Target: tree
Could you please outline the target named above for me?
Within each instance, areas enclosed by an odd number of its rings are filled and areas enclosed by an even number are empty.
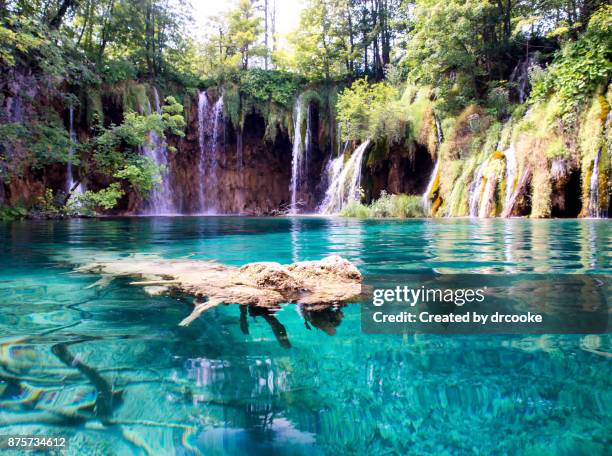
[[[266,49],[256,45],[263,30],[261,24],[261,18],[257,16],[255,9],[250,0],[239,0],[238,6],[229,12],[227,18],[228,30],[227,43],[228,55],[239,55],[241,68],[245,70],[248,69],[250,59],[254,56],[266,56]]]

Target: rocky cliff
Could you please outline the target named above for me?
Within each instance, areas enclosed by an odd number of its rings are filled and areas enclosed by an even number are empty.
[[[182,96],[186,122],[185,137],[169,136],[151,156],[163,155],[166,171],[162,174],[166,191],[163,196],[168,213],[191,214],[205,213],[267,215],[285,213],[293,209],[304,214],[318,211],[334,178],[338,186],[357,184],[366,203],[385,193],[426,194],[434,216],[536,216],[569,217],[607,215],[610,204],[609,179],[609,104],[605,96],[596,97],[581,118],[576,132],[564,132],[551,120],[540,121],[537,116],[547,116],[547,106],[537,106],[517,116],[495,119],[480,108],[472,106],[455,118],[437,121],[429,95],[418,95],[412,103],[420,106],[422,122],[409,125],[411,132],[404,140],[392,145],[378,139],[369,146],[354,170],[343,169],[359,144],[340,142],[331,104],[312,92],[299,98],[294,108],[275,113],[256,104],[242,103],[237,121],[222,87]],[[65,192],[69,178],[66,154],[74,153],[69,141],[53,138],[56,150],[45,142],[49,125],[59,126],[66,136],[84,144],[90,139],[96,121],[105,125],[120,124],[127,111],[151,111],[165,94],[147,82],[126,82],[114,87],[102,87],[96,92],[67,95],[72,88],[36,76],[26,68],[7,69],[0,78],[1,173],[0,204],[35,204],[49,188],[56,196]],[[109,214],[157,214],[153,207],[161,197],[146,200],[123,183],[126,194]],[[97,173],[87,174],[87,188],[95,191],[108,186],[113,179]],[[74,172],[89,173],[75,162]]]

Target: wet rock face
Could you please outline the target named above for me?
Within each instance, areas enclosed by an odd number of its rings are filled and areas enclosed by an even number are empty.
[[[552,184],[551,205],[551,216],[562,218],[574,218],[579,216],[582,207],[581,198],[580,173],[574,163],[564,160],[553,160],[551,167]]]
[[[220,125],[216,145],[218,159],[214,179],[218,183],[213,188],[206,182],[214,177],[202,173],[197,114],[197,104],[188,114],[188,127],[186,137],[173,144],[178,150],[169,157],[170,177],[175,199],[175,206],[183,213],[197,213],[206,212],[226,214],[270,214],[288,204],[291,166],[291,145],[287,132],[282,132],[272,141],[265,139],[265,120],[259,115],[254,113],[247,115],[242,132],[236,131],[230,122],[224,120]],[[213,136],[212,128],[208,126],[205,133],[207,152],[211,151]],[[201,208],[202,196],[207,202],[208,208]]]
[[[52,97],[52,79],[38,77],[28,68],[19,66],[7,68],[0,65],[0,124],[10,124],[21,125],[28,122],[36,121],[47,107],[53,107],[54,101]],[[31,162],[30,151],[25,141],[18,143],[0,145],[0,175],[6,174],[10,176],[10,180],[0,180],[0,203],[6,203],[14,205],[20,202],[30,202],[43,195],[46,185],[52,186],[65,179],[65,167],[52,167],[34,172],[28,168]]]
[[[419,195],[425,192],[430,177],[436,164],[425,148],[414,144],[407,145],[392,145],[386,157],[377,161],[366,170],[364,177],[364,188],[368,202],[379,197],[382,191],[393,194],[408,194]]]

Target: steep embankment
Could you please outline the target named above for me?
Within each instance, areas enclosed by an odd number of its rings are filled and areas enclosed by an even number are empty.
[[[384,193],[422,195],[433,216],[499,216],[568,217],[607,215],[610,204],[610,92],[601,90],[580,113],[572,128],[567,128],[560,118],[557,100],[550,98],[530,105],[520,104],[511,112],[494,114],[476,105],[470,105],[457,116],[439,117],[432,89],[409,87],[403,99],[406,104],[406,133],[399,142],[382,138],[368,142],[341,142],[335,110],[336,87],[309,88],[281,103],[257,100],[244,94],[239,86],[230,84],[180,96],[185,109],[185,137],[168,136],[166,141],[153,134],[139,152],[161,166],[161,181],[146,198],[124,183],[125,195],[109,213],[124,214],[212,213],[229,214],[259,214],[337,212],[353,198],[370,202]],[[0,203],[35,206],[50,188],[57,199],[69,188],[74,176],[81,175],[88,191],[106,188],[114,179],[80,165],[75,157],[94,134],[97,122],[107,126],[120,124],[129,110],[143,114],[161,112],[160,101],[169,91],[144,82],[125,82],[91,91],[71,91],[71,87],[37,76],[24,67],[5,72],[0,79],[3,137]],[[58,139],[58,129],[65,133]]]
[[[514,216],[549,217],[596,217],[607,216],[610,206],[610,107],[611,95],[609,90],[595,94],[569,127],[559,113],[559,102],[553,97],[528,106],[520,105],[511,113],[498,117],[490,115],[482,108],[474,105],[467,108],[456,118],[448,118],[441,122],[442,129],[448,132],[437,148],[436,155],[439,165],[431,179],[426,198],[431,204],[432,214],[441,216],[504,217]],[[435,117],[431,109],[429,124],[435,124]]]

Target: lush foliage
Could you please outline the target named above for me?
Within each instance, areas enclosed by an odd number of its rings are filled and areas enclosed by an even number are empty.
[[[302,114],[309,104],[317,107],[320,149],[332,147],[338,130],[342,141],[374,141],[368,156],[369,170],[387,155],[391,145],[405,143],[414,152],[417,143],[443,162],[431,196],[433,212],[464,216],[478,169],[497,181],[495,200],[500,201],[507,163],[502,151],[511,145],[516,149],[518,172],[533,171],[531,203],[534,216],[550,216],[554,198],[551,167],[580,166],[583,201],[588,201],[591,176],[597,170],[605,188],[606,160],[594,161],[606,148],[603,113],[609,112],[609,101],[603,96],[611,75],[612,9],[604,0],[499,1],[453,0],[305,0],[298,28],[286,38],[277,34],[275,2],[260,0],[235,0],[229,9],[210,19],[202,40],[193,34],[188,0],[0,0],[0,71],[16,81],[0,98],[4,110],[0,114],[0,179],[4,182],[44,175],[45,185],[37,189],[27,207],[50,217],[112,209],[127,192],[143,198],[159,183],[161,170],[143,153],[150,147],[166,147],[171,152],[186,128],[182,102],[192,103],[198,89],[224,95],[224,114],[237,131],[243,128],[247,113],[256,112],[266,120],[265,140],[276,138],[279,132],[292,137],[294,101],[302,94]],[[400,217],[418,213],[418,200],[384,194],[369,207],[352,202],[345,213]],[[70,196],[47,176],[71,162],[75,180],[97,190]],[[152,112],[153,85],[166,95],[158,112]],[[298,126],[304,134],[307,121]]]
[[[371,85],[364,79],[359,79],[350,87],[339,94],[337,105],[337,117],[342,133],[342,140],[364,140],[368,138],[377,139],[386,138],[393,142],[397,142],[404,137],[406,118],[405,111],[399,99],[399,93],[396,88],[383,82]]]
[[[401,194],[397,195],[388,194],[384,190],[378,199],[374,201],[369,205],[365,205],[353,200],[341,211],[341,216],[359,218],[406,218],[425,217],[422,199],[418,196]]]
[[[237,80],[241,92],[246,96],[260,102],[266,102],[270,101],[286,107],[290,107],[295,98],[301,82],[299,78],[295,75],[290,73],[279,71],[267,71],[259,69],[239,73]]]
[[[539,79],[534,85],[534,100],[540,100],[554,92],[559,97],[564,115],[575,114],[576,108],[585,103],[592,95],[594,91],[598,86],[607,82],[612,74],[612,35],[610,31],[612,27],[612,5],[599,10],[591,19],[587,30],[577,41],[567,43],[557,55],[554,62],[548,70],[545,77]]]

